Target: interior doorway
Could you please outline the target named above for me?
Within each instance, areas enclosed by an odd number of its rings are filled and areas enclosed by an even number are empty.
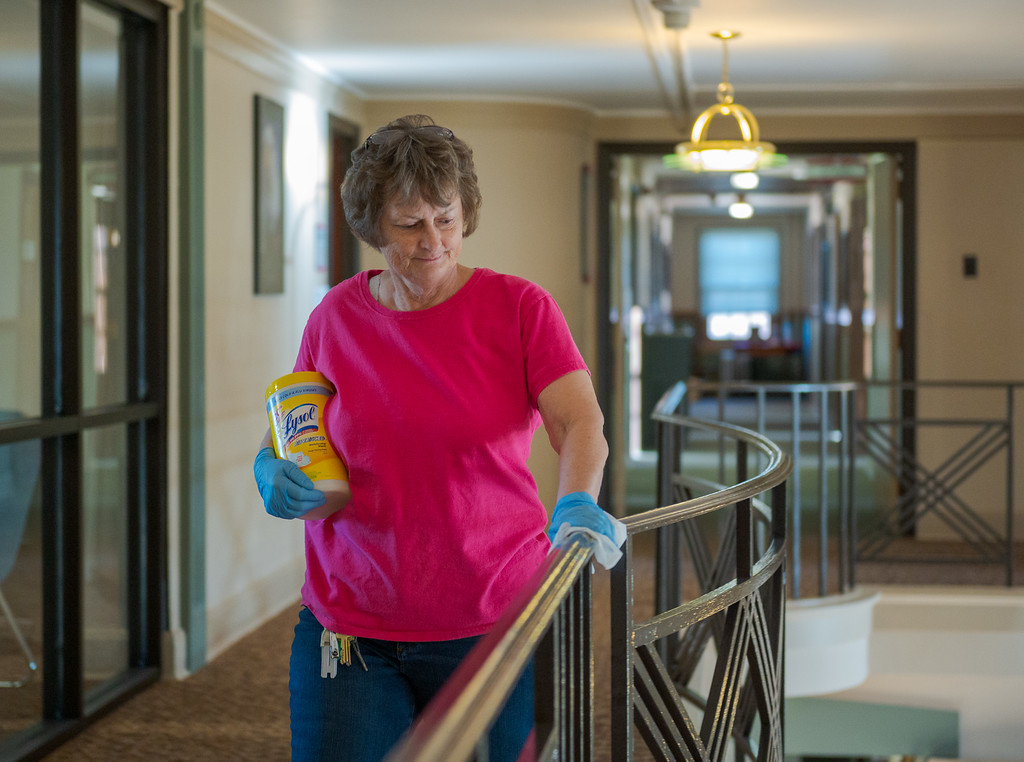
[[[341,188],[345,174],[351,163],[351,154],[358,146],[359,127],[353,123],[333,115],[328,115],[328,225],[327,280],[326,287],[330,288],[358,272],[360,268],[358,242],[346,222],[341,196]]]
[[[599,384],[611,451],[605,498],[622,513],[653,507],[655,445],[650,413],[662,393],[675,381],[696,378],[707,381],[816,382],[847,380],[910,380],[914,378],[914,274],[914,200],[915,148],[913,144],[806,144],[779,145],[785,161],[751,175],[682,171],[672,165],[670,144],[605,144],[600,147],[599,200]],[[900,400],[883,401],[891,413]]]

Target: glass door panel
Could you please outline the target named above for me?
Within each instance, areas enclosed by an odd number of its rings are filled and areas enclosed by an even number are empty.
[[[42,585],[43,564],[39,478],[41,448],[38,439],[0,445],[0,692],[0,740],[34,725],[42,718],[43,696],[42,664],[43,640]]]
[[[117,15],[90,5],[83,5],[81,19],[80,111],[81,129],[81,213],[82,400],[84,409],[126,402],[126,351],[129,331],[126,322],[126,271],[124,239],[126,209],[123,188],[125,167],[123,125],[124,102],[121,19]]]
[[[83,523],[83,649],[84,683],[87,690],[104,681],[119,675],[128,668],[127,569],[127,433],[124,425],[88,430],[83,435]]]
[[[0,28],[0,169],[0,358],[0,427],[40,416],[40,198],[39,171],[40,55],[39,4],[34,0],[14,0],[4,3]],[[38,481],[40,452],[38,439],[0,444],[0,686],[0,741],[34,725],[42,719],[42,545]]]
[[[0,364],[0,409],[17,411],[26,416],[38,416],[40,409],[40,357],[39,250],[40,246],[39,173],[39,7],[35,0],[17,0],[3,4],[3,22],[0,26],[0,152],[0,356],[8,360]]]
[[[80,60],[81,188],[80,192],[82,409],[113,406],[127,401],[127,353],[129,334],[126,318],[128,281],[124,235],[126,219],[124,133],[123,34],[121,16],[98,6],[83,4],[81,11]],[[126,428],[121,425],[82,432],[83,683],[87,691],[128,670],[129,642],[127,608],[127,486],[128,449]]]

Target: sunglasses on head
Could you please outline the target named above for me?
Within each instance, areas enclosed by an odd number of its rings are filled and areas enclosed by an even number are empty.
[[[411,133],[424,133],[441,137],[450,140],[454,138],[454,134],[450,129],[437,125],[425,125],[408,129],[381,129],[368,136],[364,144],[364,148],[374,145],[381,146],[389,144]]]

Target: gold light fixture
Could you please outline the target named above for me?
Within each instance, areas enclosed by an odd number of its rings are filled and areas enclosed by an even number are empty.
[[[775,147],[770,143],[760,141],[760,131],[756,119],[748,109],[735,102],[733,88],[728,78],[728,41],[739,36],[738,32],[723,30],[710,34],[723,42],[723,69],[722,80],[717,89],[717,103],[702,112],[693,123],[690,141],[677,145],[676,152],[698,170],[739,172],[756,170],[768,157],[774,155]],[[712,119],[717,116],[733,117],[739,128],[742,140],[707,140],[706,136]]]

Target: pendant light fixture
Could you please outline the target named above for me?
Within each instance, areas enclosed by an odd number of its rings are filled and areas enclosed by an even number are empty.
[[[728,78],[728,41],[739,36],[738,32],[722,30],[710,34],[723,42],[723,67],[722,80],[717,89],[717,103],[702,112],[693,123],[690,141],[678,144],[675,151],[697,170],[739,172],[755,170],[774,154],[775,147],[770,143],[760,141],[760,131],[756,119],[749,110],[735,101],[733,87]],[[711,120],[717,116],[731,117],[736,121],[742,140],[710,140],[706,139]]]
[[[729,205],[728,210],[729,216],[735,219],[750,219],[754,213],[754,208],[746,199],[744,194],[739,194],[736,200]]]

